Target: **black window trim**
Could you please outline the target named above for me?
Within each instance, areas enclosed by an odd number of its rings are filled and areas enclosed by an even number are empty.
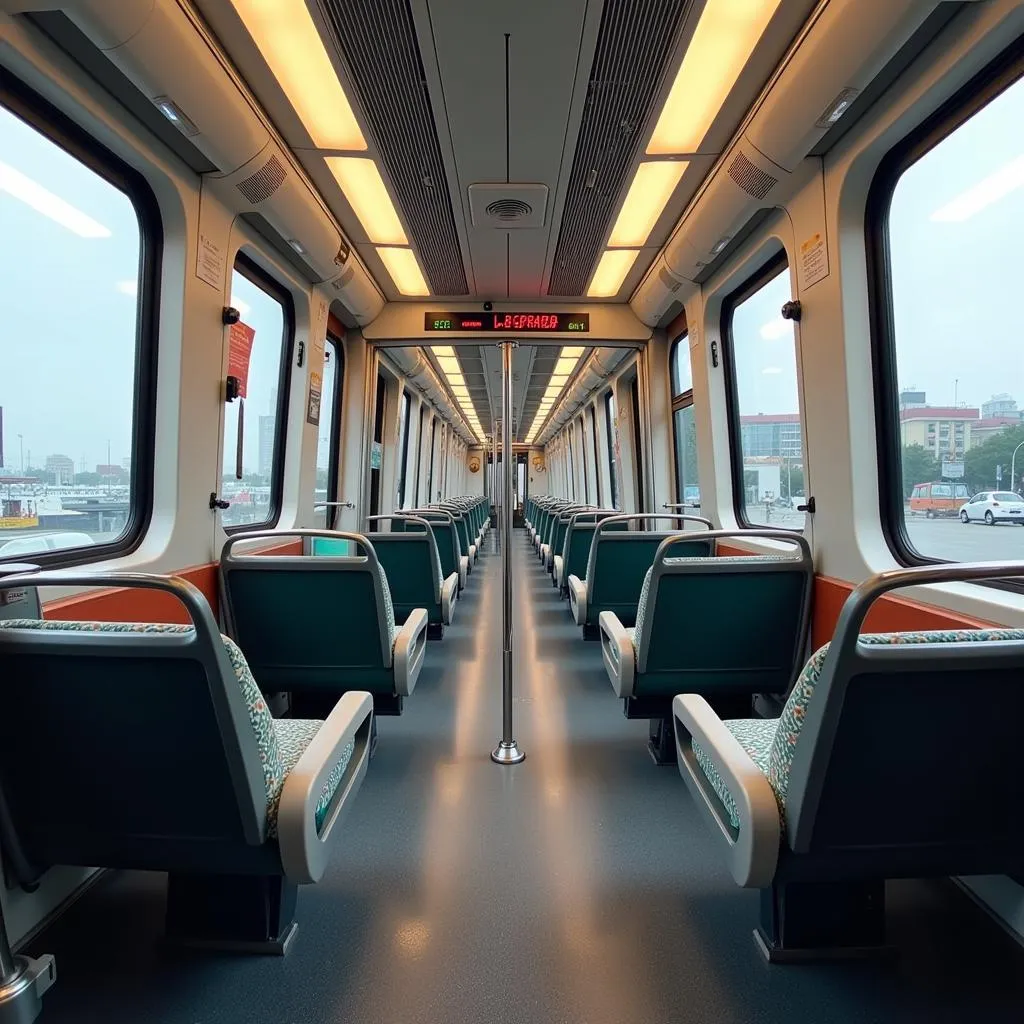
[[[399,401],[400,415],[403,404],[405,408],[405,414],[403,435],[400,441],[398,492],[398,511],[402,510],[405,504],[408,479],[407,467],[409,444],[409,436],[411,432],[412,402],[412,396],[409,390],[403,387]]]
[[[676,413],[684,409],[693,407],[694,400],[691,374],[691,386],[678,393],[673,393],[671,397],[671,411],[673,446],[673,470],[675,478],[676,503],[683,504],[682,483],[679,478],[679,438],[676,423]],[[688,328],[676,337],[669,350],[669,368],[670,390],[674,392],[676,383],[675,376],[676,354],[678,347],[685,342],[688,350]]]
[[[595,402],[590,402],[588,408],[592,437],[593,451],[595,459],[595,485],[596,503],[597,507],[602,507],[602,495],[599,450],[598,431],[596,423],[596,413]]]
[[[145,538],[153,516],[156,449],[157,380],[160,302],[160,279],[164,243],[162,219],[158,200],[145,176],[4,69],[0,67],[0,105],[124,194],[134,208],[139,224],[139,282],[135,345],[135,368],[133,394],[132,457],[130,480],[130,506],[123,535],[113,542],[51,552],[31,553],[17,559],[45,567],[72,566],[124,557],[137,550]]]
[[[738,388],[733,347],[732,322],[735,309],[782,272],[789,272],[789,259],[784,245],[727,296],[722,303],[720,326],[723,371],[725,375],[725,389],[730,451],[730,468],[732,484],[734,514],[742,529],[759,529],[764,527],[749,520],[745,510],[745,490],[742,443],[742,431],[740,418]],[[801,431],[803,431],[801,400],[798,387],[798,413],[801,417]],[[773,529],[787,530],[794,534],[804,531],[773,525]]]
[[[328,345],[332,347],[337,361],[332,398],[332,412],[330,428],[330,443],[327,485],[327,501],[335,503],[338,499],[340,432],[344,389],[343,381],[345,365],[343,341],[333,331],[328,330],[325,337],[325,354]],[[328,506],[325,510],[327,514],[326,519],[327,529],[334,529],[339,511],[338,506]]]
[[[271,476],[271,492],[267,518],[258,522],[239,524],[223,527],[226,534],[262,529],[272,529],[277,526],[282,508],[288,404],[296,326],[294,303],[289,289],[247,255],[243,250],[238,249],[232,269],[280,302],[283,312],[282,355],[278,381],[278,402],[274,438],[274,452]],[[221,480],[226,466],[221,465]]]
[[[871,358],[873,374],[880,523],[888,549],[901,565],[955,564],[955,560],[923,555],[912,547],[905,525],[898,415],[898,387],[888,226],[892,199],[900,178],[913,165],[1024,76],[1024,36],[1022,36],[888,151],[878,166],[868,193],[865,215],[865,230]],[[1024,590],[1024,585],[1013,580],[980,581],[981,586],[1017,592]]]
[[[609,494],[611,507],[619,511],[618,477],[614,444],[616,427],[612,413],[612,406],[615,405],[615,412],[617,416],[617,404],[614,393],[614,387],[610,387],[604,394],[604,406],[606,425],[606,437],[608,449],[609,478]]]

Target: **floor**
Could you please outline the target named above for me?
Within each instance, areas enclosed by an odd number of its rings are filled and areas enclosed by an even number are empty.
[[[646,724],[626,721],[605,677],[598,644],[583,642],[520,530],[513,537],[516,672],[515,735],[528,757],[520,767],[498,767],[488,759],[501,727],[501,564],[492,530],[445,641],[431,645],[420,682],[401,719],[381,719],[379,748],[348,823],[350,836],[321,884],[300,891],[297,939],[286,959],[174,954],[161,950],[163,879],[138,872],[107,876],[37,941],[32,951],[56,954],[59,980],[45,999],[43,1024],[126,1021],[154,1024],[245,1024],[517,1022],[780,1024],[886,1024],[890,1022],[1020,1022],[1024,1017],[1024,952],[948,883],[891,885],[889,927],[899,956],[887,964],[770,968],[759,958],[751,938],[759,897],[732,884],[675,768],[656,768],[645,750]]]

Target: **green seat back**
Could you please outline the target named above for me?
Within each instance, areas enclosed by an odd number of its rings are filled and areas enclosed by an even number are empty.
[[[440,599],[441,570],[428,536],[410,531],[397,533],[373,533],[367,535],[385,572],[389,585],[396,623],[404,623],[411,612],[417,608],[427,609],[429,622],[442,623],[442,611]]]

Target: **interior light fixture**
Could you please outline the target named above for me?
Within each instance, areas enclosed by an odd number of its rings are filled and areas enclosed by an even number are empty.
[[[40,213],[83,238],[104,238],[112,236],[109,229],[6,163],[0,162],[0,189]]]
[[[663,212],[688,165],[688,161],[653,161],[639,164],[608,241],[608,247],[635,247],[645,245],[655,225]]]
[[[609,298],[617,295],[640,250],[632,249],[608,249],[602,255],[587,292],[589,298]]]
[[[815,124],[819,127],[827,129],[836,123],[848,110],[859,92],[857,88],[844,88],[832,102]]]
[[[157,108],[168,121],[184,135],[193,137],[199,134],[199,129],[168,96],[157,96],[153,101]]]
[[[378,247],[376,251],[400,293],[406,296],[428,296],[430,292],[413,250],[406,248]]]
[[[696,153],[779,5],[780,0],[710,0],[705,6],[658,120],[646,153],[652,155]]]
[[[263,0],[232,0],[232,4],[277,81],[318,149],[366,151],[367,144],[318,30],[303,0],[288,3]]]
[[[304,245],[297,239],[288,239],[288,243],[293,250],[300,255],[307,255],[308,252]]]
[[[397,212],[374,160],[366,157],[325,157],[326,164],[341,188],[359,220],[370,242],[380,245],[408,245],[408,240]]]

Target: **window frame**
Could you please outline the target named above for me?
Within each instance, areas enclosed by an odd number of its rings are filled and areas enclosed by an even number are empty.
[[[222,527],[226,535],[246,531],[276,528],[282,511],[285,469],[285,449],[287,441],[287,419],[296,330],[296,318],[293,297],[288,287],[257,263],[253,258],[240,248],[235,255],[231,273],[237,272],[281,303],[283,314],[282,339],[282,355],[278,381],[278,401],[274,435],[274,452],[271,476],[271,493],[267,519],[251,523],[238,524]],[[221,462],[218,490],[222,487],[225,469],[222,438]],[[226,423],[227,402],[224,402],[221,423]]]
[[[134,207],[139,225],[138,299],[136,309],[135,366],[133,392],[132,459],[130,482],[130,505],[122,537],[108,543],[19,556],[16,560],[47,568],[94,563],[128,555],[139,548],[146,536],[154,513],[160,304],[164,233],[159,201],[145,176],[5,69],[0,66],[0,104],[34,130],[122,193]]]
[[[602,494],[600,464],[598,431],[596,423],[596,411],[594,403],[589,403],[588,408],[592,438],[593,451],[595,462],[595,506],[602,509],[602,502],[603,498]]]
[[[400,432],[398,479],[398,504],[397,511],[401,511],[404,507],[408,480],[407,466],[412,414],[412,396],[408,389],[403,386],[399,402],[399,415],[403,428]]]
[[[895,190],[903,174],[1010,87],[1024,78],[1024,39],[1023,35],[892,147],[880,161],[869,188],[865,211],[865,238],[877,464],[878,470],[879,520],[883,536],[893,557],[900,565],[961,564],[955,560],[924,555],[913,548],[905,525],[898,404],[899,395],[889,233],[889,217]],[[1021,593],[1024,583],[1007,580],[976,581],[981,586]]]
[[[742,529],[763,529],[768,527],[751,522],[746,514],[742,437],[732,322],[736,308],[783,272],[791,273],[788,251],[783,247],[763,263],[722,300],[720,330],[730,453],[730,469],[734,512],[737,522]],[[802,390],[799,378],[799,353],[794,338],[794,357],[798,376],[797,400],[801,434],[801,448],[804,460],[805,482],[807,477],[802,395]],[[806,529],[806,517],[804,529],[796,530],[789,527],[773,525],[769,528],[800,534]]]
[[[328,456],[327,501],[334,502],[338,500],[340,433],[342,418],[342,402],[344,391],[343,383],[345,364],[343,341],[328,329],[325,336],[325,357],[329,345],[332,349],[337,360],[331,405],[332,411],[330,429],[331,442]],[[325,510],[328,514],[325,518],[329,531],[334,529],[339,511],[338,507],[329,505]]]
[[[669,350],[669,369],[671,397],[670,413],[672,425],[673,449],[673,468],[675,476],[675,484],[676,502],[682,505],[684,501],[679,470],[679,437],[676,422],[676,413],[687,408],[692,408],[694,403],[691,366],[691,387],[675,393],[677,351],[680,345],[685,344],[688,352],[689,348],[689,337],[688,330],[684,330],[675,340]]]
[[[614,386],[605,392],[604,399],[606,430],[606,440],[608,451],[610,504],[613,510],[621,511],[620,506],[619,484],[617,474],[615,443],[615,433],[617,426],[614,422],[617,412],[617,404],[614,393]]]

